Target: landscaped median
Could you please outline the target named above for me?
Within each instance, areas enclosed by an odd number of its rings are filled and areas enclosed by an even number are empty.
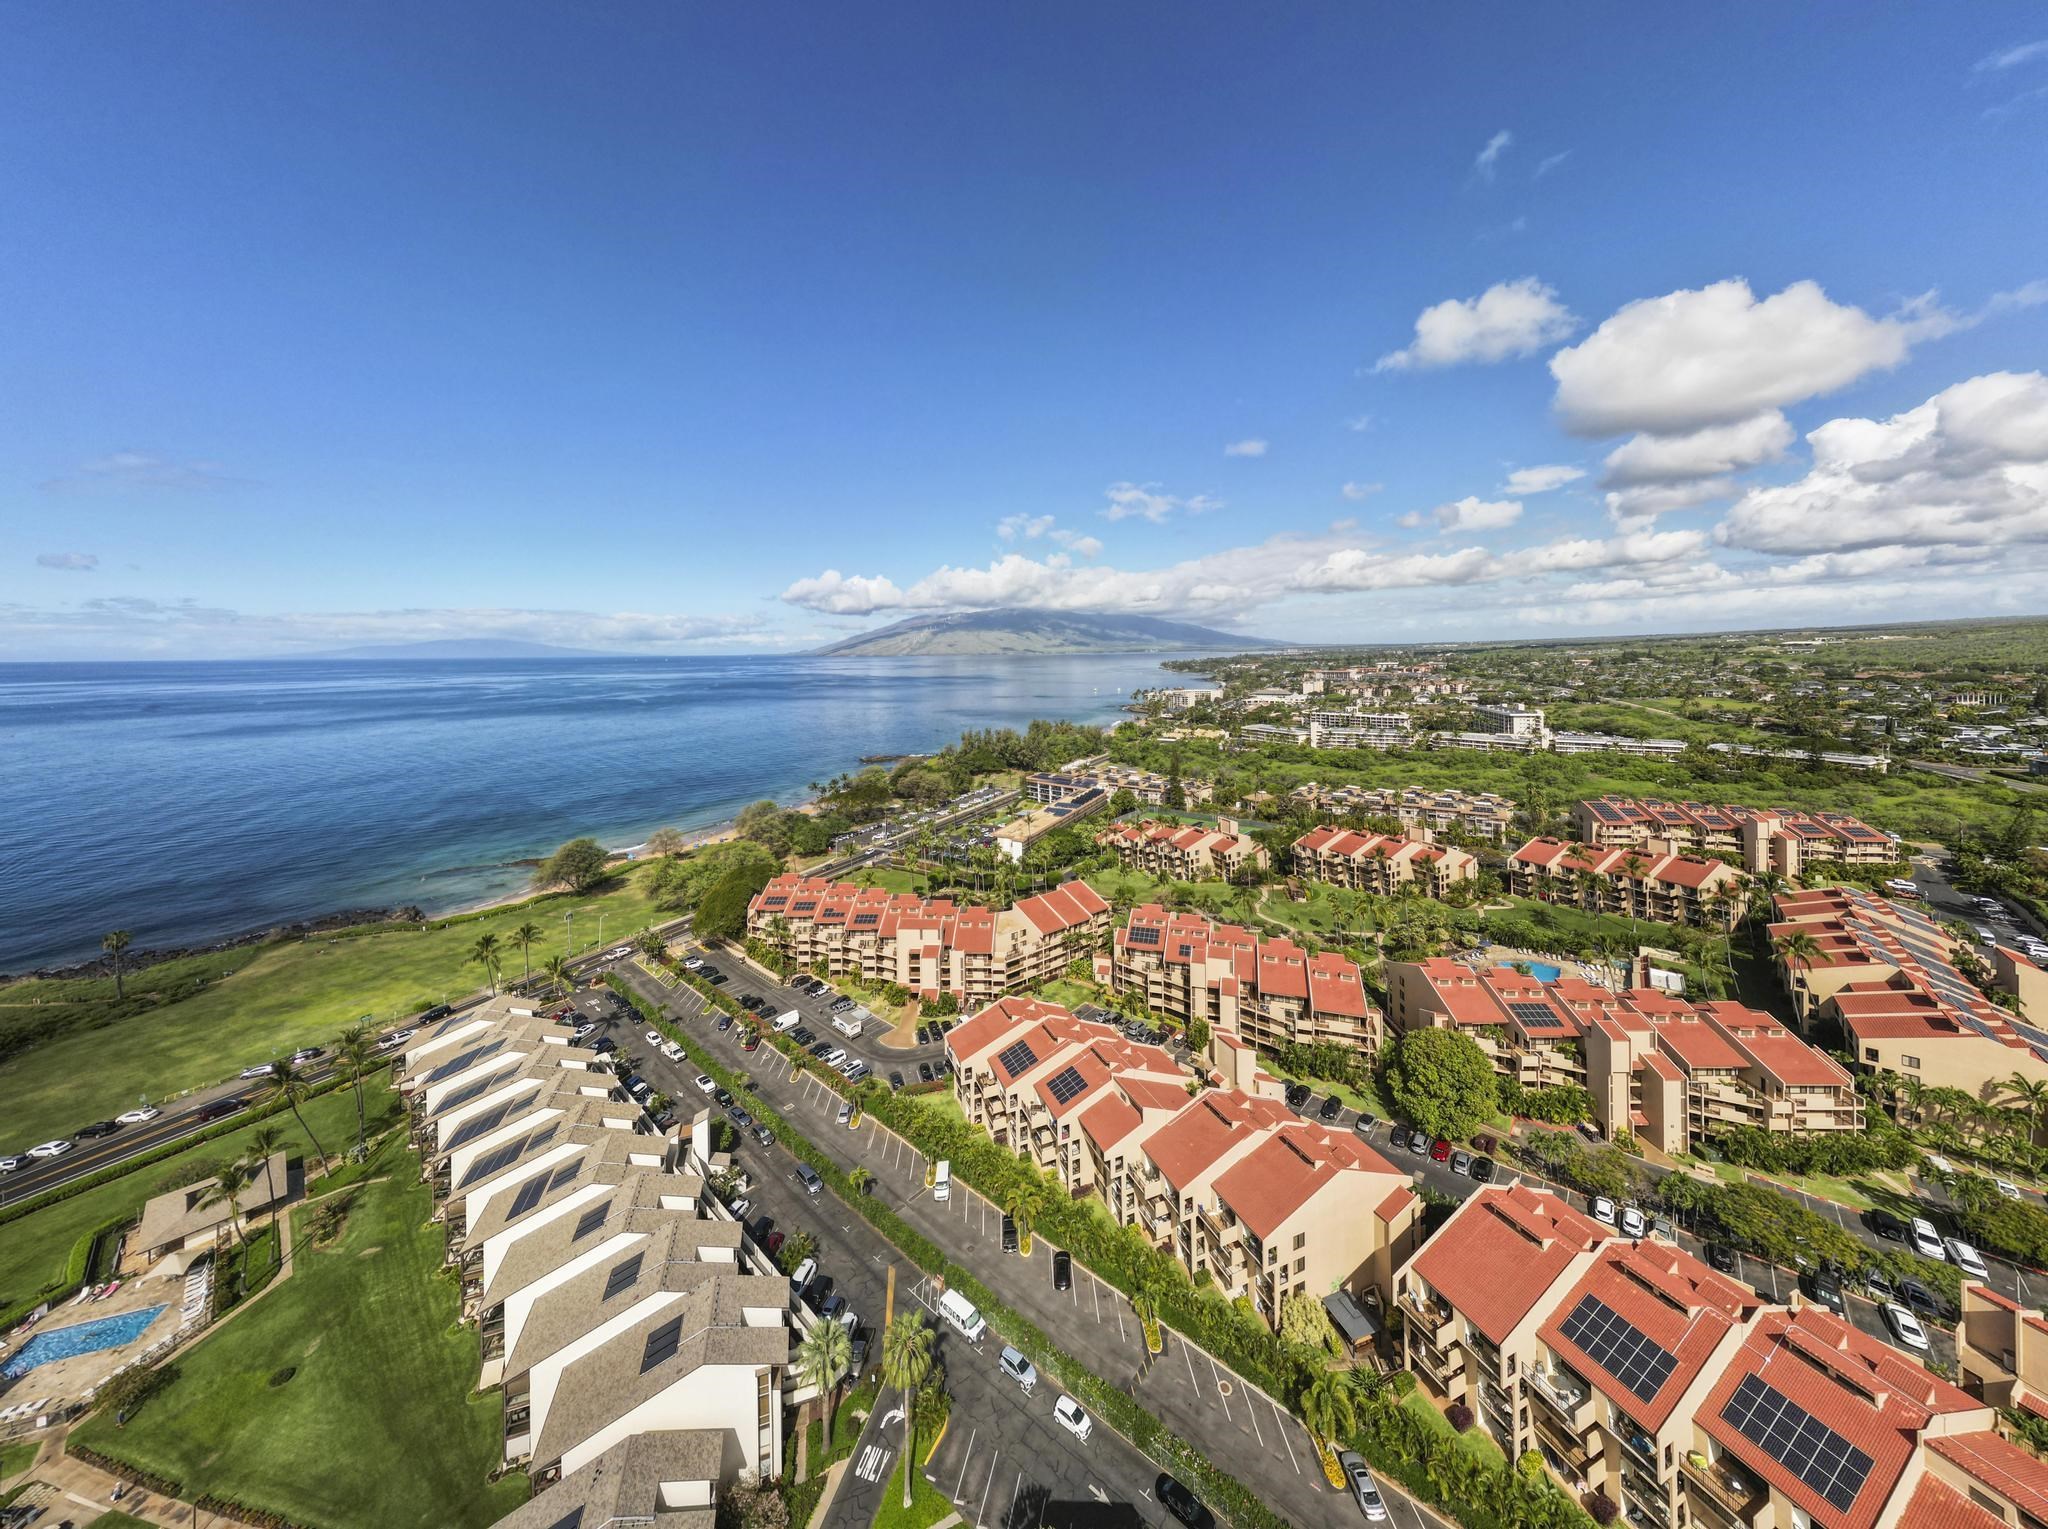
[[[1278,1529],[1284,1522],[1246,1485],[1217,1467],[1193,1445],[1173,1433],[1141,1405],[1066,1352],[885,1204],[855,1190],[847,1174],[739,1077],[614,974],[606,979],[646,1021],[678,1041],[694,1065],[745,1101],[787,1147],[924,1273],[939,1277],[974,1303],[991,1325],[1103,1422],[1120,1433],[1160,1466],[1191,1483],[1206,1501],[1240,1529]],[[1433,1444],[1428,1430],[1386,1394],[1359,1395],[1360,1426],[1350,1437],[1380,1469],[1473,1529],[1571,1529],[1591,1522],[1543,1473],[1494,1469],[1482,1479],[1461,1463],[1470,1455],[1450,1444]],[[952,1156],[954,1176],[987,1195],[992,1190],[976,1180],[981,1154],[947,1146],[934,1154],[917,1139],[921,1132],[905,1113],[923,1107],[875,1088],[862,1095],[870,1111],[929,1155]],[[1052,1234],[1059,1211],[1070,1209],[1077,1220],[1088,1213],[1077,1204],[1057,1207],[1040,1224]],[[828,1071],[822,1079],[849,1096],[856,1090]],[[801,1054],[782,1037],[771,1037],[794,1060]],[[1096,1267],[1097,1276],[1121,1289],[1113,1273]]]

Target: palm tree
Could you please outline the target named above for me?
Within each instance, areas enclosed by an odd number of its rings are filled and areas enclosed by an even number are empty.
[[[346,1027],[336,1039],[336,1064],[352,1084],[358,1120],[358,1155],[366,1149],[366,1118],[363,1079],[377,1063],[378,1059],[367,1025],[356,1024]]]
[[[471,963],[478,964],[485,969],[493,996],[497,996],[497,984],[501,962],[499,937],[494,933],[488,932],[479,936],[473,945],[468,958]]]
[[[311,1093],[311,1083],[287,1053],[278,1057],[272,1064],[272,1072],[269,1080],[268,1101],[285,1103],[313,1145],[316,1161],[325,1161],[325,1152],[302,1114],[301,1105]]]
[[[1031,1252],[1031,1233],[1036,1220],[1043,1207],[1043,1188],[1033,1179],[1020,1179],[1011,1189],[1006,1199],[1005,1209],[1012,1219],[1017,1234],[1019,1256],[1029,1257]]]
[[[201,1206],[225,1205],[229,1212],[231,1224],[239,1244],[246,1250],[246,1238],[243,1233],[239,1209],[241,1196],[253,1182],[254,1173],[245,1159],[230,1159],[216,1165],[200,1201]]]
[[[261,1169],[267,1201],[271,1208],[270,1220],[274,1228],[278,1217],[278,1201],[270,1164],[273,1157],[284,1145],[285,1139],[282,1132],[273,1124],[266,1122],[254,1129],[249,1136],[246,1163],[251,1171],[252,1182],[255,1171]],[[279,1236],[276,1248],[276,1265],[281,1266],[282,1240]]]
[[[1795,966],[1803,973],[1810,970],[1812,962],[1823,953],[1817,938],[1803,929],[1796,929],[1776,939],[1773,943],[1774,952],[1789,974]],[[1795,1004],[1800,990],[1798,984],[1793,984]]]
[[[2022,1113],[2030,1117],[2031,1130],[2038,1134],[2048,1123],[2048,1080],[2031,1079],[2019,1072],[2014,1072],[1999,1086],[2004,1101],[2020,1106]]]
[[[543,974],[565,994],[571,989],[573,980],[568,959],[560,954],[548,958],[543,964]]]
[[[932,1361],[932,1332],[925,1324],[922,1313],[913,1311],[897,1315],[885,1331],[881,1364],[882,1381],[900,1392],[904,1417],[903,1461],[904,1481],[904,1508],[907,1512],[911,1504],[913,1473],[911,1461],[916,1392],[930,1373]]]
[[[864,1165],[858,1165],[848,1175],[849,1185],[856,1195],[867,1195],[874,1181],[874,1174]]]
[[[814,1325],[798,1345],[796,1356],[798,1373],[807,1381],[818,1387],[825,1406],[824,1433],[828,1454],[831,1447],[837,1386],[851,1364],[851,1336],[844,1324],[836,1320],[821,1320]]]
[[[1302,1390],[1298,1401],[1299,1409],[1311,1432],[1333,1449],[1359,1426],[1358,1408],[1352,1389],[1338,1372],[1322,1366]]]
[[[1141,1323],[1149,1352],[1157,1352],[1153,1345],[1153,1337],[1160,1320],[1160,1307],[1166,1283],[1155,1269],[1147,1269],[1141,1273],[1131,1298],[1132,1308]]]
[[[102,949],[112,957],[118,1002],[125,998],[124,977],[124,956],[132,941],[132,932],[127,930],[113,930],[104,934],[101,941]]]
[[[543,937],[543,930],[531,921],[526,921],[512,932],[510,938],[521,947],[523,966],[522,985],[531,976],[530,947],[533,942]]]
[[[1633,851],[1625,855],[1617,868],[1621,875],[1627,878],[1634,884],[1630,889],[1629,914],[1631,923],[1632,939],[1637,937],[1636,918],[1636,909],[1649,863],[1641,856]]]

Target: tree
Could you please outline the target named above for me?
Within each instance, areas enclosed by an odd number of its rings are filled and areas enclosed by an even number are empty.
[[[534,871],[533,885],[542,890],[563,888],[576,893],[587,892],[603,881],[608,873],[608,854],[596,840],[586,837],[567,841]]]
[[[904,1510],[911,1506],[913,1429],[916,1393],[930,1371],[932,1363],[932,1334],[920,1312],[906,1312],[896,1316],[885,1331],[880,1371],[884,1383],[898,1390],[902,1399],[904,1426],[902,1457],[904,1464]]]
[[[521,948],[523,964],[522,983],[531,977],[530,947],[532,943],[543,936],[542,928],[528,920],[514,930],[510,937]]]
[[[1207,1020],[1197,1015],[1189,1020],[1185,1033],[1186,1041],[1191,1051],[1197,1056],[1207,1056],[1211,1039],[1211,1027]]]
[[[1320,1351],[1336,1352],[1336,1334],[1321,1300],[1307,1290],[1296,1290],[1287,1296],[1281,1307],[1279,1333],[1284,1341]]]
[[[470,963],[482,966],[485,971],[493,996],[497,995],[497,985],[501,964],[501,958],[499,937],[495,932],[487,932],[478,936],[472,947],[468,959]]]
[[[720,1488],[715,1514],[715,1529],[789,1529],[789,1516],[786,1502],[774,1483],[764,1481],[753,1471],[743,1470],[731,1485]]]
[[[543,973],[563,994],[567,994],[573,987],[573,976],[569,960],[565,956],[555,955],[548,958],[543,964]]]
[[[2016,1071],[1999,1086],[2003,1102],[2017,1105],[2028,1119],[2031,1134],[2039,1134],[2048,1123],[2048,1080],[2032,1079]]]
[[[694,930],[701,939],[734,939],[744,930],[748,906],[770,879],[770,873],[757,866],[737,866],[720,877],[698,902],[694,917]]]
[[[1499,1104],[1494,1066],[1475,1040],[1453,1029],[1431,1027],[1401,1035],[1386,1068],[1386,1080],[1394,1102],[1408,1120],[1434,1135],[1458,1140],[1469,1136],[1492,1118]]]
[[[316,1160],[324,1162],[325,1152],[302,1114],[301,1105],[311,1094],[311,1082],[288,1054],[282,1054],[271,1064],[273,1070],[269,1079],[268,1100],[285,1103],[313,1146]]]
[[[211,1181],[201,1195],[200,1204],[207,1207],[225,1205],[238,1243],[247,1249],[240,1218],[240,1198],[253,1182],[254,1172],[246,1159],[224,1160],[215,1166],[211,1175]]]
[[[828,1454],[831,1447],[837,1386],[851,1365],[851,1335],[844,1324],[835,1320],[821,1320],[815,1324],[799,1344],[796,1353],[798,1373],[818,1388],[825,1404],[824,1433]]]
[[[1812,962],[1821,955],[1822,949],[1817,939],[1804,929],[1796,929],[1773,940],[1773,950],[1789,975],[1795,966],[1802,972],[1810,971]]]
[[[680,853],[686,846],[685,835],[676,828],[664,826],[655,830],[649,837],[644,847],[649,854],[660,857],[668,857]]]
[[[1359,1427],[1359,1413],[1352,1388],[1339,1373],[1323,1367],[1311,1378],[1299,1396],[1299,1408],[1312,1433],[1319,1439],[1334,1447]]]
[[[367,1025],[355,1024],[345,1028],[336,1039],[336,1064],[353,1088],[358,1124],[358,1153],[365,1151],[366,1119],[363,1079],[379,1062]]]
[[[1006,1198],[1005,1209],[1012,1219],[1018,1238],[1018,1250],[1021,1256],[1029,1257],[1031,1250],[1031,1233],[1044,1206],[1044,1188],[1035,1177],[1022,1177],[1013,1184]]]
[[[276,1188],[270,1161],[284,1144],[283,1134],[273,1123],[265,1122],[252,1130],[249,1137],[246,1164],[250,1170],[252,1183],[256,1172],[261,1172],[272,1225],[276,1224],[279,1209]],[[282,1240],[280,1236],[276,1241],[275,1256],[277,1265],[281,1266]]]
[[[124,976],[124,957],[132,942],[132,932],[127,930],[114,930],[103,934],[101,943],[102,948],[112,959],[117,992],[117,1002],[125,998]]]
[[[849,1186],[856,1195],[865,1195],[870,1192],[874,1179],[874,1174],[864,1165],[857,1165],[848,1175]]]

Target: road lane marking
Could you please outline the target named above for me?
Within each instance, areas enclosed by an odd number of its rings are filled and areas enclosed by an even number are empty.
[[[1281,1412],[1277,1404],[1271,1397],[1266,1398],[1276,1414],[1276,1419],[1283,1442],[1286,1446],[1288,1455],[1298,1475],[1302,1474],[1301,1469],[1292,1449],[1286,1417]]]
[[[1021,1469],[1016,1475],[1013,1485],[1013,1493],[1011,1501],[1003,1522],[1007,1526],[1014,1525],[1015,1511],[1018,1497],[1021,1491]]]
[[[1222,1401],[1227,1420],[1234,1421],[1229,1405],[1228,1396],[1223,1385],[1221,1372],[1216,1365],[1214,1359],[1205,1352],[1205,1356],[1211,1364],[1213,1377],[1216,1384],[1218,1398]]]
[[[984,1489],[975,1517],[978,1525],[984,1521],[986,1504],[994,1480],[997,1462],[999,1463],[1001,1451],[997,1450],[991,1463],[989,1476]]]
[[[1255,1436],[1262,1449],[1264,1444],[1262,1432],[1259,1428],[1256,1413],[1256,1406],[1248,1400],[1248,1409],[1254,1429]]]
[[[952,1496],[957,1505],[961,1500],[960,1496],[964,1483],[964,1477],[973,1456],[973,1447],[978,1434],[978,1425],[971,1432]]]

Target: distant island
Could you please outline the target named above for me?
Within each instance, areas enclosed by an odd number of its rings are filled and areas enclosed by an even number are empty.
[[[356,660],[408,660],[419,661],[453,659],[606,658],[620,655],[598,651],[573,649],[539,642],[489,638],[456,638],[404,643],[372,644],[312,653],[295,653],[287,657],[315,661]]]
[[[813,651],[819,656],[982,656],[1219,650],[1237,651],[1288,646],[1281,642],[1155,618],[1012,608],[911,618]]]

